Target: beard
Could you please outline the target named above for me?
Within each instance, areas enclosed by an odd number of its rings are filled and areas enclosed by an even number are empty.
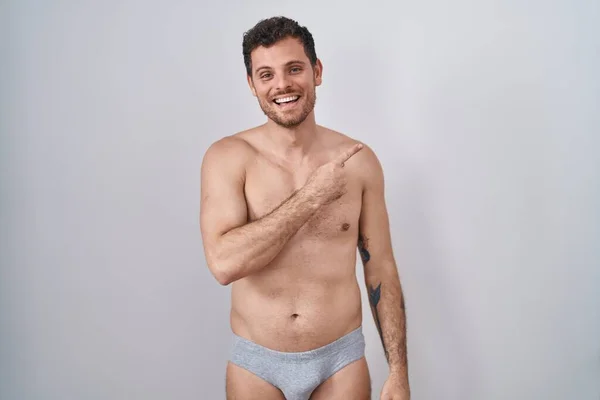
[[[285,128],[294,128],[301,124],[314,109],[316,102],[316,88],[314,88],[307,95],[300,98],[296,101],[303,101],[302,108],[299,110],[296,109],[291,112],[281,112],[276,104],[272,101],[261,99],[259,99],[259,104],[261,109],[266,116],[278,125]],[[288,92],[286,93],[281,93],[280,95],[288,94],[293,92]]]

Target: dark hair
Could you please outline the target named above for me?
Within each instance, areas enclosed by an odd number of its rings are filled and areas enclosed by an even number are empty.
[[[256,48],[260,46],[268,47],[285,38],[290,37],[299,39],[303,44],[305,53],[314,67],[316,65],[317,59],[314,42],[312,35],[306,27],[301,26],[294,20],[281,16],[260,20],[253,28],[244,33],[243,38],[243,54],[247,75],[252,76],[251,52]]]

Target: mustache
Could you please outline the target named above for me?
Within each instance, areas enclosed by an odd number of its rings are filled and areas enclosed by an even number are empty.
[[[299,93],[295,91],[290,89],[290,90],[281,91],[276,93],[271,96],[273,98],[280,96],[286,95],[289,94],[297,94]]]

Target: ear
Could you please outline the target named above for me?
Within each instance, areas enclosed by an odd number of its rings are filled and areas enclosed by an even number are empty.
[[[320,59],[317,59],[316,64],[313,68],[314,72],[315,86],[320,86],[322,82],[323,65]]]
[[[247,81],[250,89],[254,97],[256,97],[257,96],[255,87],[254,86],[252,78],[250,75],[247,75]]]

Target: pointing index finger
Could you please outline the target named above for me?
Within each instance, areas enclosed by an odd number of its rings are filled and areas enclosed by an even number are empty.
[[[341,165],[343,167],[345,162],[349,159],[355,154],[363,148],[363,144],[359,143],[353,146],[348,150],[343,153],[342,154],[339,158],[338,161]]]

